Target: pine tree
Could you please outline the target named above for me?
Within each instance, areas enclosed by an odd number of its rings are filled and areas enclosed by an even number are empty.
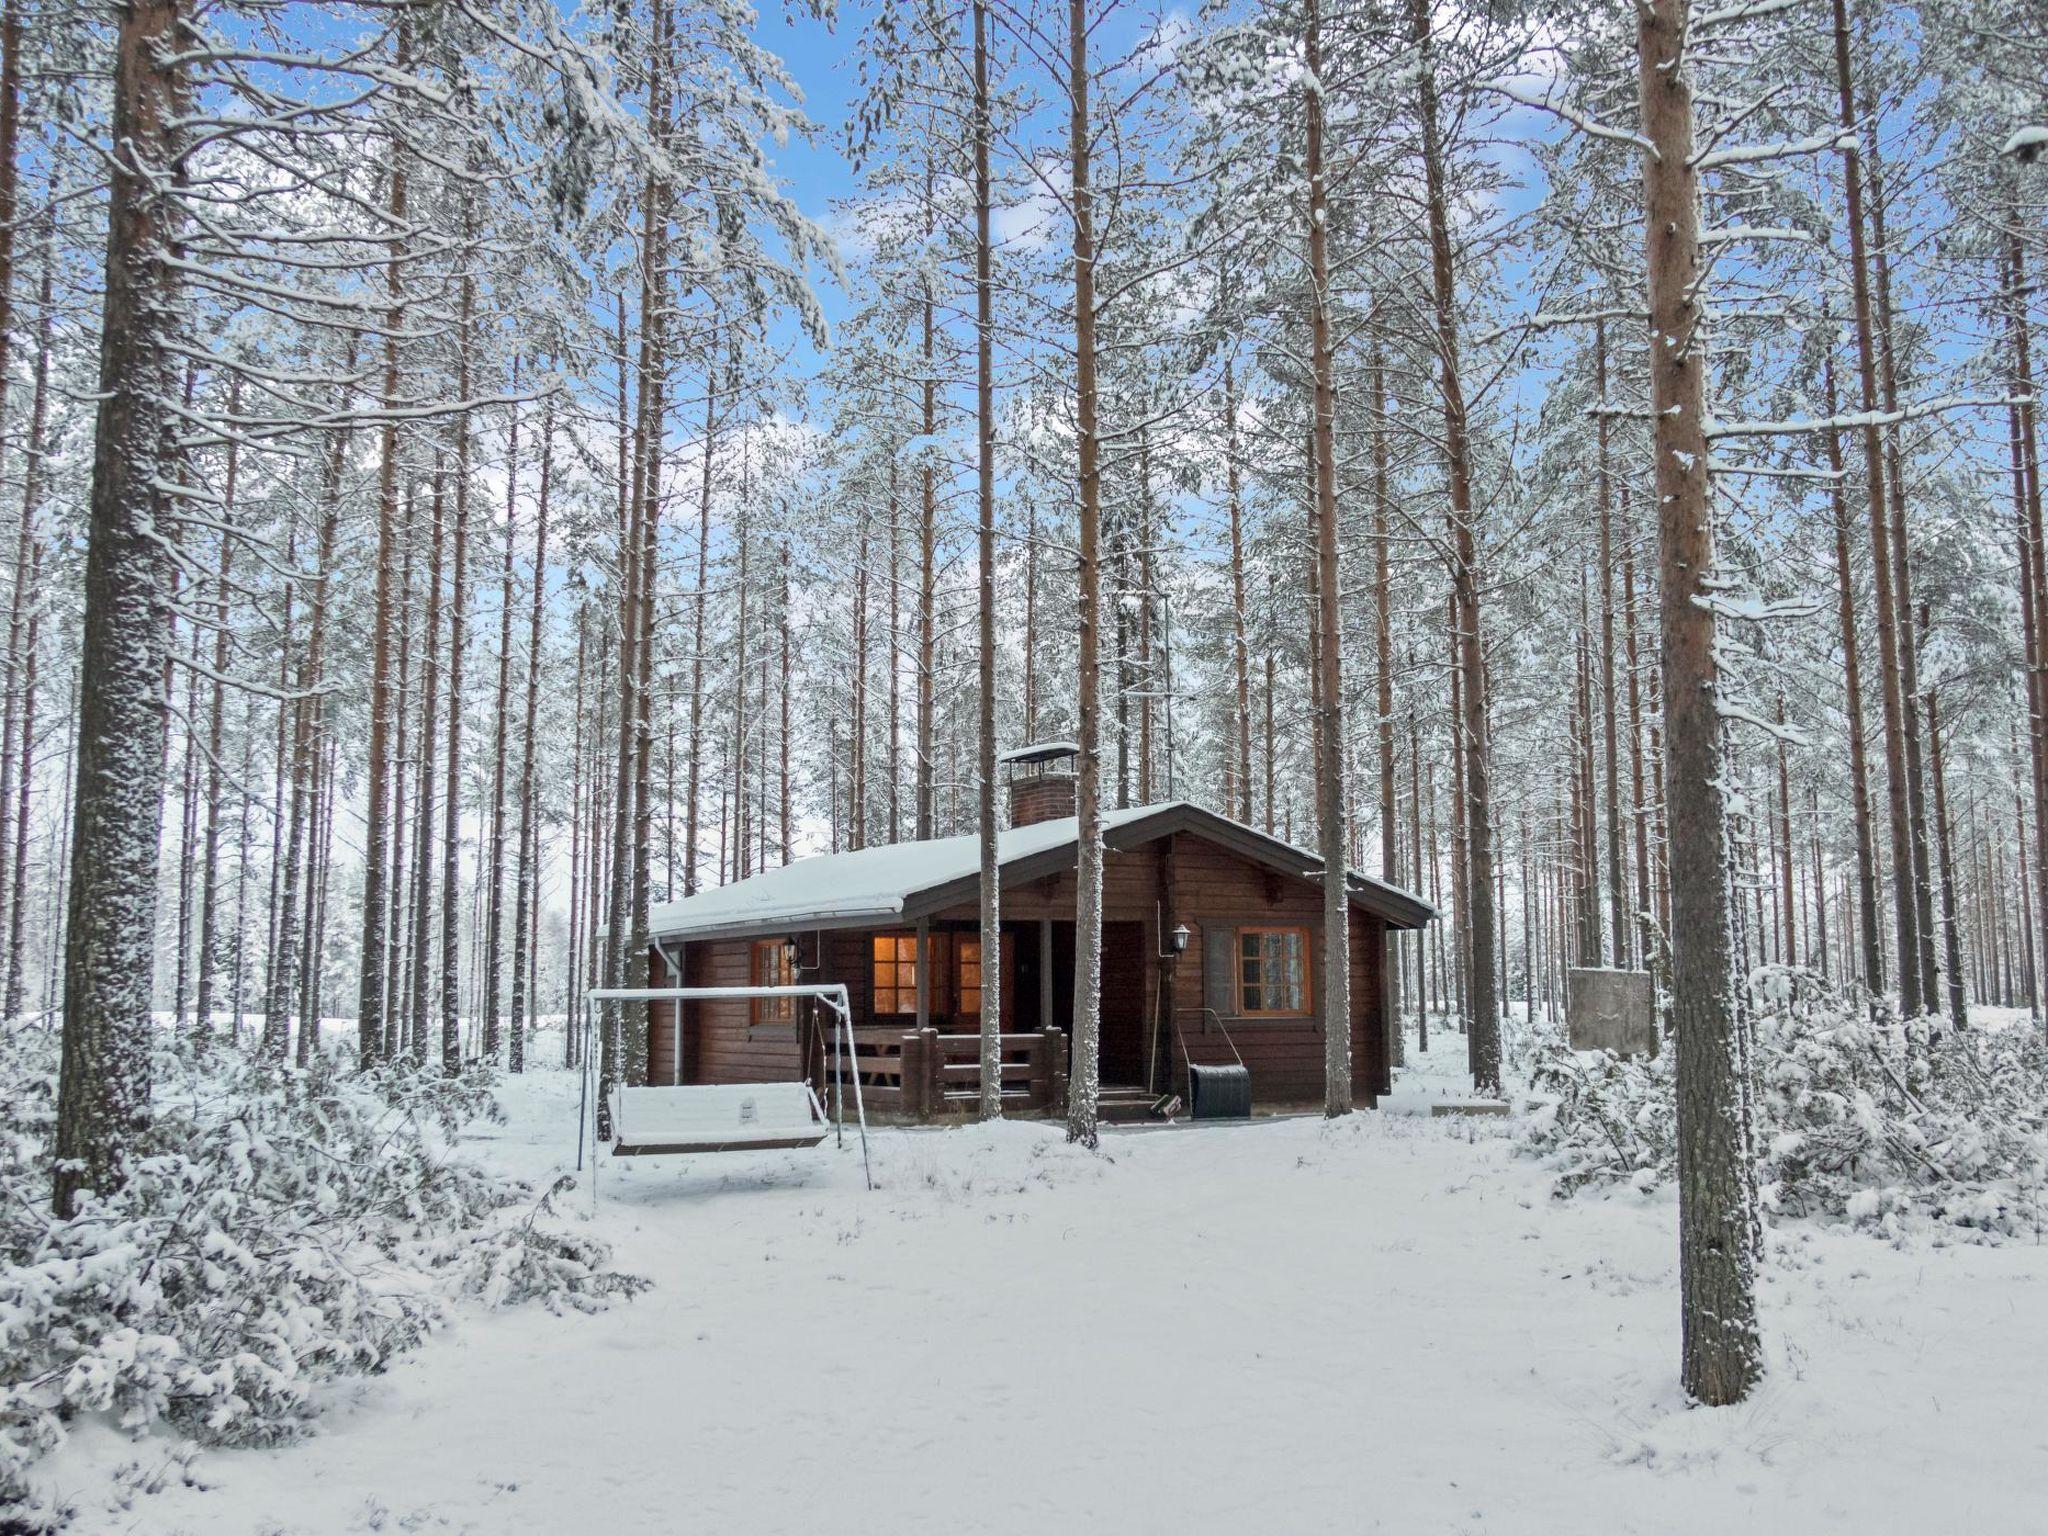
[[[168,644],[169,563],[154,526],[170,464],[179,298],[172,256],[179,233],[171,187],[185,92],[173,59],[181,9],[175,0],[135,0],[119,16],[113,75],[108,228],[80,668],[94,683],[80,698],[64,977],[63,1047],[57,1111],[53,1205],[59,1218],[73,1215],[82,1192],[111,1193],[124,1182],[129,1148],[150,1119],[152,958],[165,731],[159,684]]]
[[[1705,598],[1716,569],[1711,478],[1706,430],[1706,354],[1696,287],[1700,269],[1700,200],[1685,0],[1656,0],[1638,7],[1639,90],[1642,110],[1647,293],[1652,338],[1650,380],[1659,522],[1662,637],[1672,902],[1672,1008],[1678,1063],[1680,1254],[1684,1386],[1691,1398],[1714,1407],[1747,1398],[1763,1371],[1754,1300],[1755,1171],[1745,1109],[1748,1063],[1735,989],[1723,744],[1715,610]]]

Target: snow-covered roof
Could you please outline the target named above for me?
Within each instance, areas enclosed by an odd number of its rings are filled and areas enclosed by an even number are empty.
[[[969,834],[811,857],[675,901],[652,904],[647,933],[655,939],[842,926],[866,920],[886,923],[907,918],[920,899],[980,876],[979,837]],[[1177,801],[1106,811],[1102,818],[1105,837],[1114,842],[1117,831],[1195,818],[1198,833],[1206,827],[1255,841],[1266,862],[1312,876],[1320,866],[1316,856],[1184,802]],[[1077,819],[1065,816],[1000,832],[997,858],[1007,872],[1022,862],[1055,854],[1076,844]],[[1417,922],[1434,914],[1428,904],[1398,889],[1354,875],[1354,893],[1375,891]]]

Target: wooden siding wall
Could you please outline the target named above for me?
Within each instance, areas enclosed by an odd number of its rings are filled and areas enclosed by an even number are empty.
[[[683,1081],[707,1083],[790,1081],[802,1073],[797,1029],[788,1023],[752,1024],[750,1001],[743,1000],[694,1000],[685,1003]],[[751,986],[751,940],[726,939],[687,943],[683,947],[683,986],[700,987]],[[659,1084],[675,1081],[674,1034],[669,1003],[650,1005],[650,1081]],[[667,979],[655,985],[679,984]],[[666,967],[654,967],[666,977]]]

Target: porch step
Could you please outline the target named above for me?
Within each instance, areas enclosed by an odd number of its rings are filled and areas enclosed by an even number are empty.
[[[1141,1086],[1104,1084],[1098,1091],[1098,1119],[1105,1124],[1152,1122],[1151,1106],[1160,1098],[1157,1093]]]

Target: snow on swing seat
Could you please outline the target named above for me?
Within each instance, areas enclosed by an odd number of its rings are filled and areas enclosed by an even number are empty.
[[[832,1131],[812,1086],[801,1081],[759,1084],[622,1087],[614,1089],[611,1098],[615,1156],[708,1153],[817,1146]]]

